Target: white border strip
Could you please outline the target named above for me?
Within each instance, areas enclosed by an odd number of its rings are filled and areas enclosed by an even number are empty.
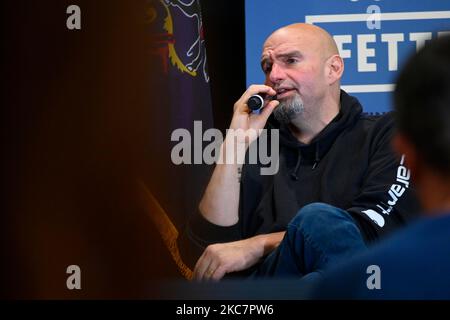
[[[349,93],[360,93],[381,92],[389,92],[394,91],[395,85],[393,84],[377,84],[375,85],[349,85],[345,86],[345,85],[341,86],[342,89]]]
[[[424,11],[420,12],[407,12],[385,13],[380,13],[376,15],[380,17],[380,21],[399,20],[412,20],[435,19],[450,19],[450,11]],[[311,24],[315,23],[334,22],[349,22],[366,21],[373,18],[374,14],[372,13],[370,14],[347,14],[325,15],[311,15],[305,16],[305,22]]]

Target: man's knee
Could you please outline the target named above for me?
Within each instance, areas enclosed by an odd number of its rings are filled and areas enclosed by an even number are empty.
[[[289,225],[295,226],[299,228],[320,226],[324,227],[324,224],[328,224],[333,221],[338,221],[342,220],[349,221],[353,222],[351,216],[345,211],[339,208],[329,205],[325,203],[316,202],[307,205],[301,208],[290,222]]]
[[[359,251],[365,248],[365,244],[358,226],[348,212],[339,208],[323,203],[312,203],[303,207],[292,220],[288,226],[288,239],[292,240],[291,246],[298,245],[298,239],[302,239],[303,243],[302,247],[312,256],[327,256],[324,261],[328,262],[336,258],[345,256]]]
[[[323,203],[312,203],[301,208],[289,224],[288,228],[295,227],[298,232],[302,232],[308,239],[327,242],[332,241],[336,241],[336,237],[347,237],[351,239],[362,239],[360,231],[357,225],[348,212],[339,208]]]

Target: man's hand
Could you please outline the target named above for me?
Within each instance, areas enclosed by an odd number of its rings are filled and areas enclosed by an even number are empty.
[[[241,129],[246,132],[247,140],[245,141],[248,146],[257,136],[247,133],[251,130],[256,131],[260,129],[263,129],[271,113],[278,105],[280,101],[274,100],[268,102],[259,114],[251,112],[247,105],[247,102],[250,97],[255,94],[262,93],[272,96],[276,95],[276,91],[271,87],[264,85],[251,85],[244,93],[239,100],[235,103],[233,117],[231,122],[230,129]]]
[[[261,245],[258,244],[254,237],[247,239],[233,242],[214,244],[207,247],[195,266],[194,273],[194,279],[199,280],[219,280],[227,273],[244,270],[256,264],[263,255],[263,249]]]
[[[264,128],[268,118],[274,109],[278,106],[279,102],[275,100],[270,101],[262,110],[260,114],[252,113],[248,107],[247,102],[250,96],[259,93],[265,93],[269,95],[276,95],[276,91],[271,87],[264,85],[251,85],[235,104],[233,116],[229,130],[220,150],[219,159],[210,181],[199,205],[199,210],[205,219],[214,224],[222,226],[230,226],[236,224],[238,220],[239,197],[240,187],[240,179],[239,172],[245,160],[245,154],[249,145],[255,140],[261,132],[259,130]]]
[[[207,247],[202,255],[197,262],[194,271],[194,279],[199,280],[220,280],[227,273],[245,270],[254,265],[264,256],[278,246],[284,236],[284,232],[272,233],[274,234],[261,235],[238,241],[226,243],[214,244]]]

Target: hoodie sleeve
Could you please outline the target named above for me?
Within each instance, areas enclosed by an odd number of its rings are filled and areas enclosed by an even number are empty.
[[[239,220],[235,225],[226,227],[220,226],[212,223],[205,219],[198,210],[191,216],[178,242],[185,262],[193,266],[208,245],[216,243],[223,243],[241,240],[255,235],[258,223],[253,214],[262,194],[262,178],[259,174],[261,167],[257,164],[249,164],[248,151],[246,157],[246,163],[243,165],[240,189],[239,212]]]
[[[214,224],[204,218],[198,210],[189,220],[186,227],[178,240],[184,261],[189,265],[193,267],[198,259],[201,255],[206,247],[211,244],[236,241],[241,239],[239,222],[232,226],[225,227]]]
[[[374,131],[368,166],[361,190],[347,210],[356,221],[359,226],[366,241],[373,241],[403,225],[407,221],[415,218],[418,212],[418,204],[410,183],[410,171],[405,165],[405,160],[404,156],[397,156],[394,152],[391,146],[391,141],[394,131],[394,123],[392,113],[379,119]]]

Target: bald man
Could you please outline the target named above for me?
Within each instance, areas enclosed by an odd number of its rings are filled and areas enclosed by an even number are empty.
[[[199,280],[219,280],[227,274],[243,271],[256,277],[314,277],[336,262],[365,249],[367,245],[402,225],[418,211],[417,203],[412,195],[408,169],[404,167],[404,158],[397,157],[391,150],[389,141],[393,132],[393,120],[390,114],[380,117],[363,115],[359,101],[339,88],[344,69],[344,64],[333,39],[326,31],[316,26],[305,24],[293,24],[277,30],[267,38],[262,51],[261,64],[265,77],[265,84],[252,84],[235,104],[230,129],[240,129],[245,133],[237,138],[228,134],[221,149],[222,154],[229,152],[227,142],[244,145],[243,151],[233,153],[234,161],[217,164],[199,206],[199,212],[190,219],[186,234],[201,255],[194,268],[194,277]],[[249,150],[248,146],[258,138],[252,133],[263,128],[279,133],[278,171],[271,175],[262,175],[260,169],[265,165],[239,162]],[[252,112],[247,105],[248,98],[255,94],[263,94],[276,98],[267,100],[261,112]]]

